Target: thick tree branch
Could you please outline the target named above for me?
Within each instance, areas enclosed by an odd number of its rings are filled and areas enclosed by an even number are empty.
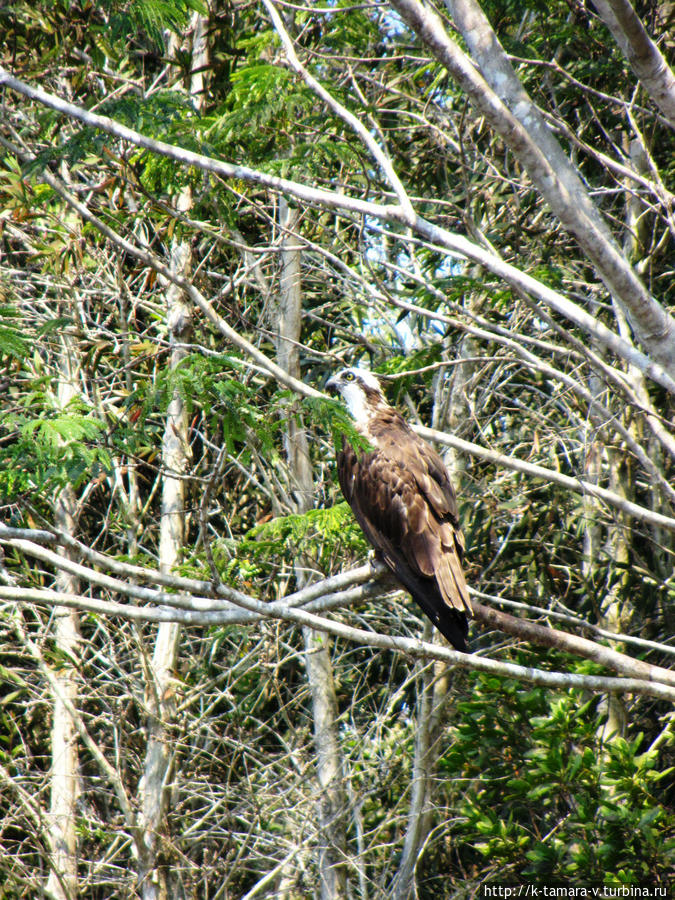
[[[95,569],[75,563],[71,558],[48,550],[32,539],[24,539],[16,535],[33,536],[43,544],[56,543],[58,535],[27,529],[8,528],[0,523],[0,543],[68,572],[100,588],[149,603],[154,606],[140,607],[120,605],[120,609],[141,610],[148,614],[148,621],[165,621],[165,611],[159,607],[166,606],[203,615],[208,624],[226,622],[233,624],[253,623],[260,620],[261,616],[243,611],[234,603],[214,598],[221,594],[228,597],[237,592],[225,585],[167,574],[114,559],[72,540],[69,547],[94,564],[114,571],[126,580],[112,578]],[[322,579],[288,595],[278,602],[283,606],[304,608],[312,612],[320,612],[363,601],[373,596],[381,596],[383,581],[389,576],[386,567],[373,558],[365,564]],[[621,633],[610,632],[578,617],[488,595],[470,587],[470,593],[479,600],[486,599],[490,602],[506,604],[533,614],[558,619],[612,641],[631,642],[646,650],[675,654],[675,647]],[[170,588],[181,593],[169,593],[133,583],[139,579]],[[114,609],[101,605],[100,610],[104,612]],[[102,605],[108,601],[94,601]]]
[[[360,645],[401,652],[415,658],[436,659],[450,663],[458,667],[488,672],[547,687],[564,689],[575,688],[601,693],[639,693],[675,702],[675,672],[624,657],[622,668],[641,674],[623,678],[581,675],[547,671],[505,662],[474,654],[466,654],[416,639],[389,636],[357,628],[304,611],[247,598],[240,606],[259,615],[308,626],[337,636]],[[147,610],[93,600],[79,595],[67,595],[50,590],[6,587],[0,585],[0,598],[11,601],[43,604],[49,607],[60,605],[141,620],[184,621],[186,613],[173,610]],[[192,613],[189,624],[213,624],[201,613]]]
[[[675,75],[658,47],[651,38],[629,0],[593,0],[593,4],[642,84],[654,102],[675,129]]]
[[[412,425],[413,429],[424,438],[455,448],[472,455],[546,481],[554,482],[574,492],[590,494],[631,516],[672,531],[675,530],[675,519],[646,509],[618,494],[586,480],[571,477],[559,472],[511,457],[507,457],[497,452],[466,441],[453,435],[422,426]]]
[[[561,178],[560,172],[530,133],[532,106],[528,106],[521,121],[490,87],[468,58],[446,32],[443,22],[435,11],[418,0],[391,0],[391,4],[420,39],[424,45],[447,70],[467,94],[476,108],[502,138],[524,167],[540,193],[567,231],[574,236],[583,252],[593,264],[610,293],[622,304],[645,350],[667,370],[671,377],[675,377],[675,321],[648,292],[592,206],[582,185],[575,187],[570,179]]]
[[[311,608],[334,590],[374,577],[379,578],[381,567],[367,565],[326,580],[278,601],[267,604],[228,588],[227,592],[234,606],[248,613],[244,618],[233,614],[232,605],[223,606],[222,601],[186,594],[180,597],[156,590],[129,585],[82,566],[75,570],[78,577],[132,597],[141,589],[143,599],[154,605],[146,608],[54,591],[0,586],[0,598],[11,600],[64,606],[145,621],[181,622],[192,625],[240,621],[252,623],[260,618],[270,617],[284,619],[339,635],[348,639],[372,645],[373,637],[371,633],[330,621],[311,612]],[[637,660],[592,641],[488,608],[478,602],[476,606],[476,619],[511,635],[547,647],[555,647],[595,661],[625,675],[675,686],[675,672]],[[0,529],[0,540],[66,571],[71,571],[75,564],[69,559],[26,541],[3,537]],[[362,601],[370,594],[381,594],[381,586],[373,585],[372,589],[356,597]],[[404,649],[403,645],[375,643],[393,649]],[[308,603],[306,610],[297,609],[298,599]],[[460,657],[466,665],[466,655],[450,651],[455,655],[450,660]],[[470,660],[481,659],[471,655]],[[346,601],[346,596],[336,598]],[[148,576],[151,570],[144,570]]]

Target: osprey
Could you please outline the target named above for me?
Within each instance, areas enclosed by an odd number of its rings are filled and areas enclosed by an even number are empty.
[[[326,382],[326,390],[340,394],[359,431],[374,449],[360,454],[344,441],[337,455],[338,477],[342,491],[365,535],[387,566],[434,624],[457,650],[468,651],[466,640],[471,607],[461,563],[464,551],[464,540],[459,525],[456,497],[446,469],[439,455],[413,431],[400,414],[388,404],[377,380],[369,371],[347,367]]]

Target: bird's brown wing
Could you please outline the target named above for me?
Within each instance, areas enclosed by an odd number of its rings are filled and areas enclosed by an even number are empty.
[[[422,531],[432,558],[433,571],[445,602],[471,616],[471,607],[466,583],[461,565],[465,548],[464,538],[460,527],[455,493],[445,466],[436,452],[415,435],[415,442],[405,448],[407,466],[414,479],[420,495],[423,509]]]
[[[429,447],[410,433],[413,440],[392,440],[392,445],[357,457],[353,449],[346,445],[338,455],[338,475],[343,492],[370,543],[382,553],[384,561],[435,622],[442,613],[438,599],[446,606],[464,615],[471,615],[471,608],[461,564],[463,540],[459,527],[454,492],[441,460]],[[431,588],[432,583],[436,586],[440,599]],[[436,616],[426,609],[431,604]]]

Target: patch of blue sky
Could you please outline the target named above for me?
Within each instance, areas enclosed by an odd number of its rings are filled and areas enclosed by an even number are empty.
[[[385,37],[396,37],[409,32],[408,28],[398,13],[389,7],[382,15],[381,21],[385,29]]]
[[[401,352],[408,353],[428,343],[428,337],[425,341],[419,330],[419,315],[413,312],[401,317],[398,309],[392,310],[391,318],[379,310],[372,309],[363,319],[364,328],[371,338],[386,343]],[[366,218],[364,231],[366,247],[364,255],[372,268],[380,267],[386,272],[387,286],[391,292],[402,286],[407,274],[417,277],[417,271],[409,252],[403,246],[396,254],[394,267],[387,266],[391,250],[391,237],[383,233],[378,221]],[[467,261],[448,254],[439,254],[438,260],[430,276],[431,280],[440,282],[448,278],[462,274]],[[426,335],[444,335],[446,326],[443,322],[426,319],[424,328]],[[452,310],[440,301],[435,311],[448,316]],[[406,300],[410,296],[406,289]]]

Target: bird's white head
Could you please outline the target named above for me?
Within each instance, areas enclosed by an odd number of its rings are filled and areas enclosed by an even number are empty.
[[[357,425],[365,427],[378,406],[387,405],[378,380],[372,373],[366,370],[357,368],[346,368],[337,373],[326,382],[326,390],[330,393],[339,393]]]

